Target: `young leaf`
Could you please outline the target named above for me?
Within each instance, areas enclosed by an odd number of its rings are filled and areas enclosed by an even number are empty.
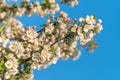
[[[94,14],[93,17],[96,21],[96,14]]]
[[[4,28],[4,26],[0,26],[0,33]]]
[[[47,0],[42,0],[42,3],[45,4],[47,3]]]

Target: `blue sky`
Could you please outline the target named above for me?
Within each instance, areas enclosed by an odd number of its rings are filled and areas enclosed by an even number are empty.
[[[120,46],[120,14],[120,0],[80,0],[80,1],[79,5],[72,8],[69,6],[61,6],[61,10],[62,10],[68,13],[71,18],[77,17],[75,18],[84,17],[87,15],[97,14],[97,18],[101,18],[103,21],[103,30],[100,34],[96,36],[96,39],[99,45],[97,49],[91,54],[84,50],[82,50],[82,56],[76,61],[68,60],[63,62],[62,60],[59,60],[57,64],[55,65],[53,65],[48,68],[44,70],[37,71],[37,70],[34,71],[35,77],[34,79],[37,80],[120,80],[120,49],[119,44]],[[24,16],[23,18],[19,18],[24,24],[26,26],[33,25],[37,25],[37,26],[41,23],[45,23],[45,19],[37,16],[33,16],[29,18]],[[39,29],[41,28],[36,28]]]

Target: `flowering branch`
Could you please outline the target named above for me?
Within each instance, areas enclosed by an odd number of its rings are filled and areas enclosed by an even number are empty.
[[[71,58],[74,60],[78,59],[81,54],[80,49],[81,48],[86,48],[91,51],[92,51],[97,47],[97,43],[93,40],[95,35],[97,35],[102,29],[102,21],[99,19],[97,20],[95,15],[89,16],[87,14],[86,18],[81,17],[77,20],[78,19],[71,19],[68,15],[67,13],[60,11],[59,10],[59,4],[69,4],[72,6],[76,5],[78,2],[78,0],[60,0],[60,3],[58,3],[54,0],[41,0],[44,2],[41,4],[38,2],[29,3],[29,0],[23,0],[21,4],[22,5],[11,5],[4,2],[4,0],[0,2],[0,79],[5,80],[14,80],[12,79],[19,80],[31,80],[33,79],[33,75],[32,71],[35,69],[43,69],[48,67],[52,64],[54,64],[61,58],[66,60],[67,59]],[[58,11],[59,11],[59,16],[49,16],[46,21],[46,23],[42,25],[41,26],[45,27],[38,31],[36,31],[36,26],[30,26],[26,28],[24,28],[23,24],[18,20],[14,18],[20,16],[24,14],[28,15],[26,16],[30,16],[33,14],[38,14],[41,16],[54,13]],[[80,43],[80,47],[76,45]]]
[[[43,0],[43,2],[41,5],[38,1],[34,2],[30,3],[31,4],[27,3],[30,1],[28,0],[22,0],[24,1],[20,3],[22,4],[16,5],[14,5],[6,4],[5,1],[0,1],[3,3],[0,3],[0,19],[1,17],[0,21],[2,21],[7,18],[9,17],[7,16],[11,16],[15,17],[19,16],[20,17],[24,14],[30,16],[33,14],[37,14],[43,17],[44,16],[48,14],[55,14],[55,12],[58,12],[60,10],[59,5],[62,4],[71,4],[71,6],[75,6],[73,5],[78,4],[78,0],[69,1],[69,0],[68,1],[60,0],[60,2],[45,0]]]

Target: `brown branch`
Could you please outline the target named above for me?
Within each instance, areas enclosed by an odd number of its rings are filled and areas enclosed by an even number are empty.
[[[67,35],[59,40],[58,42],[57,40],[52,44],[50,45],[52,46],[56,44],[56,43],[69,37],[71,34],[69,34]],[[24,61],[24,63],[29,61],[32,57],[29,58]]]
[[[72,34],[69,34],[67,35],[59,40],[59,41],[56,40],[52,45],[51,43],[51,46],[55,45],[55,44],[60,41],[65,39],[71,35]]]
[[[36,32],[40,33],[46,29],[44,28],[38,31]]]
[[[5,80],[5,75],[3,73],[2,80]]]

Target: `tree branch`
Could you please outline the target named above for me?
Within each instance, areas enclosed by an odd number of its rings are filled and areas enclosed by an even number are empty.
[[[60,41],[65,39],[71,35],[72,34],[69,34],[67,35],[59,40],[59,41],[56,40],[52,45],[51,43],[51,46],[55,45],[55,44]]]
[[[2,80],[5,80],[5,77],[3,73]]]

